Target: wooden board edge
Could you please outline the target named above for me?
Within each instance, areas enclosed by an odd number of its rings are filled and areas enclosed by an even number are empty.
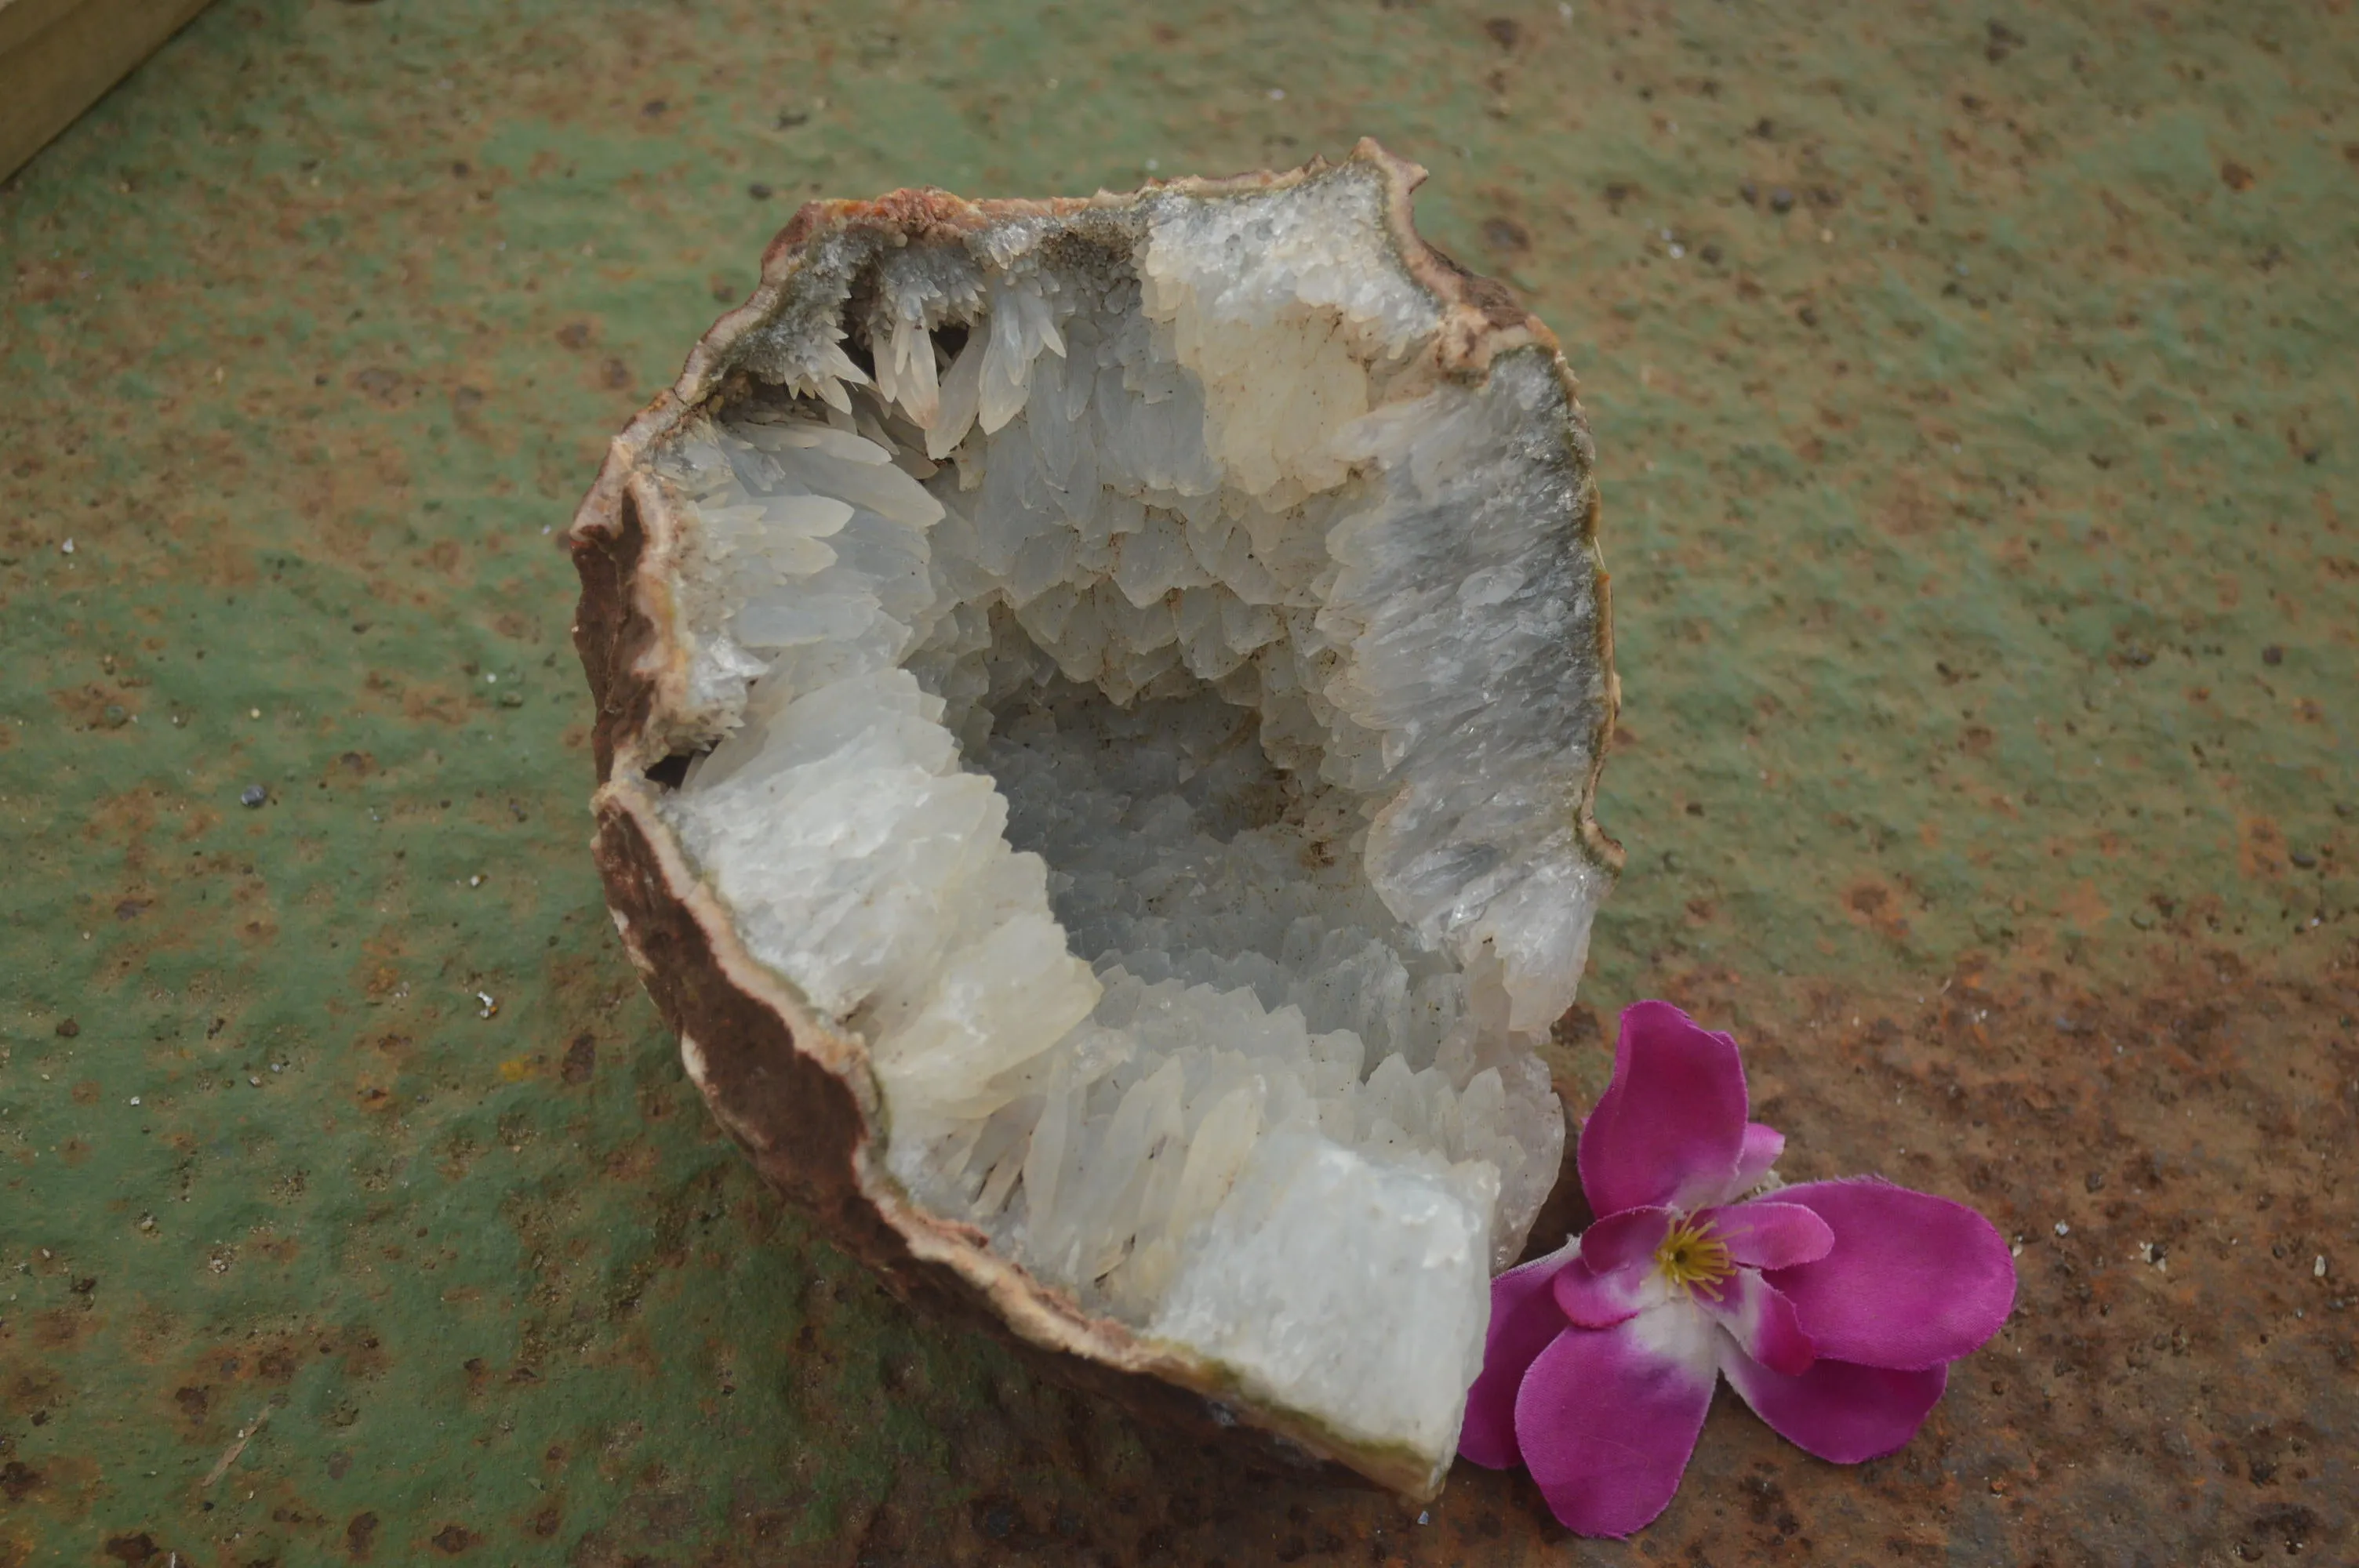
[[[0,0],[0,179],[8,178],[201,11],[208,0]]]

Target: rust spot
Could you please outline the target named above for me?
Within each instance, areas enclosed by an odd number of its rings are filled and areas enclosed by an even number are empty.
[[[43,1475],[19,1461],[13,1460],[0,1466],[0,1495],[14,1502],[19,1502],[43,1486]]]
[[[1532,241],[1528,231],[1519,222],[1510,218],[1495,215],[1483,222],[1481,232],[1484,242],[1494,252],[1504,254],[1519,254],[1531,248]]]
[[[453,1556],[462,1553],[477,1542],[478,1538],[461,1524],[451,1523],[446,1525],[431,1538],[433,1545],[444,1554]]]
[[[2256,182],[2256,176],[2251,168],[2234,160],[2225,160],[2220,166],[2219,176],[2223,183],[2234,191],[2241,192],[2249,189]]]
[[[579,1085],[590,1081],[595,1072],[596,1052],[593,1037],[586,1033],[576,1036],[569,1045],[560,1068],[560,1078],[567,1085]]]
[[[59,1307],[34,1315],[32,1322],[32,1339],[34,1344],[44,1348],[61,1349],[71,1346],[89,1326],[89,1314],[81,1308]]]
[[[1898,940],[1908,935],[1908,925],[1899,914],[1897,900],[1887,886],[1870,881],[1854,882],[1842,896],[1844,906],[1854,917],[1888,938]]]
[[[365,1560],[370,1556],[380,1519],[373,1512],[364,1512],[353,1517],[347,1525],[345,1533],[348,1554],[356,1560]]]

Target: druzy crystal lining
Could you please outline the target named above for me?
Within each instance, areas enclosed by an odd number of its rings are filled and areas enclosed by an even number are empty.
[[[1484,1340],[1489,1272],[1515,1256],[1560,1164],[1562,1117],[1532,1046],[1571,999],[1606,873],[1581,838],[1593,737],[1607,698],[1577,428],[1553,356],[1537,344],[1501,354],[1479,378],[1435,371],[1436,308],[1389,250],[1379,179],[1356,162],[1291,186],[1219,200],[1152,191],[1126,209],[1033,218],[901,248],[842,240],[812,260],[806,312],[746,348],[751,388],[683,424],[655,458],[682,531],[690,695],[710,742],[664,810],[756,955],[867,1046],[890,1114],[888,1164],[912,1195],[1079,1302],[1223,1365],[1241,1385],[1345,1433],[1447,1460]]]

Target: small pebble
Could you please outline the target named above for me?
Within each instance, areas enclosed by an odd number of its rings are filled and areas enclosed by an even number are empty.
[[[1791,190],[1782,188],[1777,188],[1770,192],[1770,204],[1774,211],[1783,213],[1790,211],[1794,204],[1795,198]]]
[[[69,537],[62,541],[60,547],[62,554],[72,555],[75,551],[75,543],[72,538]]]
[[[2312,1273],[2314,1278],[2324,1279],[2328,1272],[2328,1263],[2325,1255],[2318,1255],[2314,1260]]]
[[[2271,644],[2262,650],[2262,660],[2265,665],[2274,666],[2281,665],[2284,657],[2284,650],[2280,645]]]
[[[2059,1238],[2070,1235],[2070,1227],[2067,1222],[2060,1221],[2053,1226],[2055,1233]]]
[[[245,787],[239,795],[241,805],[249,809],[257,808],[265,805],[268,797],[266,787],[259,784],[253,784]]]
[[[756,200],[767,200],[773,194],[773,188],[766,183],[759,182],[752,182],[746,188],[749,198]]]
[[[141,1097],[137,1096],[134,1096],[129,1098],[128,1104],[133,1107],[137,1107],[141,1105],[142,1101]]]

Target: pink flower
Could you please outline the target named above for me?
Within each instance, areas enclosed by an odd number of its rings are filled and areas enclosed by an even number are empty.
[[[1848,1465],[1893,1452],[1908,1441],[1944,1390],[1948,1366],[1990,1338],[2011,1310],[2016,1281],[2008,1246],[1988,1221],[1965,1206],[1870,1179],[1784,1186],[1746,1201],[1784,1148],[1779,1132],[1752,1121],[1739,1051],[1732,1036],[1704,1031],[1670,1004],[1647,1000],[1623,1013],[1614,1077],[1579,1136],[1578,1172],[1598,1221],[1560,1251],[1496,1278],[1484,1369],[1471,1391],[1459,1452],[1479,1465],[1527,1465],[1559,1519],[1582,1535],[1625,1536],[1656,1519],[1676,1492],[1721,1375],[1772,1429],[1816,1456]]]

